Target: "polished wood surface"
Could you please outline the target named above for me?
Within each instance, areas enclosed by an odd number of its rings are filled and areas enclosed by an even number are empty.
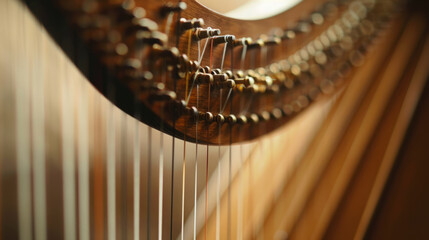
[[[399,147],[403,143],[407,126],[424,125],[424,121],[410,121],[428,75],[428,59],[427,28],[424,16],[405,11],[398,14],[382,29],[368,48],[362,66],[349,70],[335,93],[327,95],[287,121],[253,126],[234,126],[237,132],[231,131],[239,144],[229,144],[231,133],[226,123],[222,147],[194,143],[195,122],[185,119],[188,129],[179,134],[188,133],[189,141],[175,138],[156,129],[172,133],[158,125],[147,125],[138,121],[137,111],[124,100],[130,111],[123,112],[119,96],[105,90],[113,87],[105,78],[91,79],[90,66],[81,56],[88,54],[76,35],[66,29],[56,35],[43,18],[20,1],[8,0],[0,2],[0,43],[4,48],[0,58],[0,239],[183,239],[260,239],[350,239],[394,237],[410,232],[389,232],[388,226],[401,226],[395,216],[412,219],[417,214],[415,208],[405,208],[395,212],[389,209],[412,205],[413,199],[400,199],[393,185],[404,191],[409,183],[399,183],[389,178]],[[189,18],[204,16],[208,24],[239,36],[251,36],[256,38],[270,26],[288,27],[289,21],[300,19],[320,2],[305,1],[288,12],[259,22],[231,20],[209,11],[192,0],[181,16]],[[274,61],[303,45],[327,26],[323,25],[313,33],[301,36],[287,44],[286,52],[271,55],[269,61]],[[398,162],[393,172],[402,179],[413,179],[424,175],[424,169]],[[151,2],[148,15],[155,18],[162,29],[166,19],[155,17],[155,12],[164,2]],[[406,151],[413,152],[414,139],[400,155],[407,159]],[[179,42],[179,49],[186,52],[186,33]],[[213,61],[218,65],[222,49],[218,48]],[[196,43],[192,43],[191,58],[196,58]],[[414,226],[417,232],[423,230],[420,224]],[[156,120],[152,112],[147,112],[149,118]],[[402,175],[398,167],[408,171]],[[415,201],[421,204],[425,196]],[[172,36],[170,44],[176,45]],[[421,195],[409,192],[413,197]]]

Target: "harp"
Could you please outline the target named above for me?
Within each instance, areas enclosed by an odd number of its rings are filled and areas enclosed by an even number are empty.
[[[0,4],[1,47],[0,159],[0,239],[318,239],[322,238],[359,239],[365,235],[427,77],[429,51],[425,18],[420,14],[412,14],[403,1],[371,0],[306,0],[277,15],[258,20],[238,20],[221,15],[194,1],[94,1],[90,0],[58,1],[31,1],[3,0]]]

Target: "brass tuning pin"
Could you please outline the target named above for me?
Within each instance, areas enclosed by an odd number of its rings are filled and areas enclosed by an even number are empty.
[[[229,114],[231,115],[227,116],[226,121],[231,125],[235,125],[233,124],[237,123],[237,117],[233,114]]]
[[[294,28],[295,32],[300,33],[307,33],[311,32],[312,29],[311,24],[305,21],[303,21],[299,22]]]
[[[259,39],[255,41],[250,43],[248,46],[249,49],[258,48],[260,48],[264,46],[264,41],[263,39]]]
[[[234,42],[234,46],[245,46],[245,45],[247,46],[252,43],[252,39],[247,37],[245,38],[240,38],[235,40]]]
[[[291,40],[295,38],[296,36],[296,35],[295,31],[291,30],[292,29],[288,29],[286,30],[285,30],[282,36],[282,39]]]
[[[143,18],[139,19],[135,19],[131,22],[133,23],[128,27],[127,28],[125,32],[125,35],[129,36],[134,34],[139,31],[154,31],[158,29],[158,24],[155,22],[147,18]]]
[[[197,40],[199,40],[210,37],[218,36],[221,32],[219,29],[206,28],[208,29],[197,28],[194,34],[194,38]]]
[[[261,35],[259,39],[263,41],[264,45],[264,46],[268,46],[277,45],[281,43],[281,38],[277,36],[274,36],[276,35],[270,37],[264,34],[262,35]]]
[[[220,113],[215,116],[215,121],[219,124],[223,124],[225,121],[225,117],[221,114]]]
[[[148,99],[149,102],[164,101],[170,101],[176,99],[176,93],[172,91],[157,91],[149,96]]]
[[[158,31],[154,31],[148,32],[150,31],[139,31],[136,33],[136,37],[137,43],[142,44],[147,44],[152,45],[157,44],[162,46],[163,45],[166,43],[168,38],[166,34]]]
[[[157,44],[156,44],[152,46],[151,53],[152,57],[157,58],[162,58],[170,61],[171,64],[176,64],[178,63],[180,58],[180,54],[178,49],[174,47],[173,48],[169,48],[163,47]]]
[[[194,78],[195,78],[198,84],[213,84],[214,80],[212,75],[208,73],[195,73],[197,74],[191,77]]]
[[[184,31],[195,28],[200,28],[204,26],[204,20],[201,18],[197,18],[199,19],[194,18],[190,20],[186,20],[185,18],[181,18],[180,21],[180,27],[182,31]]]
[[[235,36],[233,35],[224,35],[222,36],[215,36],[213,39],[213,44],[215,45],[219,44],[228,43],[232,44],[235,43]]]
[[[247,87],[251,86],[255,84],[255,81],[253,77],[246,76],[242,78],[235,78],[234,80],[235,84],[241,84],[245,86],[246,87]]]
[[[266,46],[270,46],[277,45],[281,43],[281,38],[277,37],[274,37],[264,40],[264,45]]]
[[[187,4],[184,2],[180,2],[176,4],[170,3],[170,2],[161,7],[161,8],[160,12],[161,16],[165,16],[169,14],[170,13],[179,12],[185,10],[187,8]]]
[[[237,118],[237,123],[242,125],[247,123],[247,121],[248,121],[246,116],[242,115]]]
[[[215,118],[211,112],[206,112],[203,116],[202,120],[203,119],[208,123],[212,123],[215,119],[213,118]]]

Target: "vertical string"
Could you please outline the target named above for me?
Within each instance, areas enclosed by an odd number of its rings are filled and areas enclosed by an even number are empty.
[[[17,172],[17,197],[19,236],[20,239],[30,239],[32,226],[31,215],[32,206],[31,201],[31,185],[30,172],[31,168],[30,157],[31,153],[30,132],[30,112],[29,105],[30,101],[29,96],[30,91],[28,81],[28,77],[25,72],[20,69],[21,63],[20,65],[19,55],[14,57],[14,74],[16,78],[15,85],[16,91],[15,95],[16,107],[16,146],[20,147],[16,148]],[[12,34],[16,34],[18,38],[16,39],[26,39],[25,32],[26,28],[25,23],[24,12],[17,12],[21,6],[15,6],[10,8],[11,12],[9,16],[15,16],[17,28]],[[22,47],[15,46],[18,51],[18,54],[22,54],[21,57],[26,57],[27,51],[26,43],[22,45]],[[12,0],[8,4],[12,5]]]
[[[237,240],[241,240],[242,238],[243,224],[243,182],[242,177],[243,157],[243,146],[244,145],[240,144],[240,150],[239,148],[240,154],[240,164],[238,172],[239,188],[237,202],[237,209],[238,207],[237,214]]]
[[[114,109],[114,105],[108,102],[107,132],[107,201],[108,223],[108,240],[114,240],[116,237],[116,201],[115,194],[116,180],[115,157],[116,153],[115,146],[116,135],[115,133],[116,129],[115,124]],[[110,93],[112,90],[112,86],[110,86]],[[108,84],[111,85],[111,79]]]
[[[175,135],[173,135],[172,138],[172,147],[171,176],[171,185],[170,206],[170,240],[174,239],[173,238],[173,209],[174,203],[173,205],[174,199],[174,182],[175,162]],[[175,35],[176,35],[176,47],[177,49],[179,45],[180,33],[180,28],[178,27],[177,26]],[[178,12],[176,27],[177,25],[178,26],[180,21],[181,11]],[[175,77],[174,80],[174,92],[177,92],[177,82]],[[173,118],[173,129],[175,129],[176,125],[176,120],[177,119]],[[181,0],[178,1],[181,2]]]
[[[174,189],[174,180],[175,162],[175,137],[173,134],[172,141],[172,164],[171,162],[172,167],[171,172],[171,184],[170,207],[170,240],[172,240],[173,236],[173,213]],[[175,129],[175,118],[173,121],[173,129]],[[176,82],[174,88],[176,92]]]
[[[45,105],[44,95],[45,79],[41,70],[45,67],[43,65],[44,61],[33,61],[31,71],[34,76],[34,78],[30,85],[31,89],[32,104],[31,108],[32,116],[32,137],[33,159],[33,182],[34,204],[34,216],[35,240],[43,240],[47,238],[46,213],[46,178],[45,141],[45,112],[44,103]],[[43,49],[40,51],[41,46],[39,37],[36,37],[32,40],[35,44],[35,55],[32,56],[42,57],[41,53],[44,53]],[[80,149],[80,152],[84,151],[84,148]],[[78,115],[83,117],[82,114]],[[42,32],[43,35],[46,32]]]
[[[162,131],[163,125],[163,120],[161,120],[160,144],[159,163],[159,181],[158,202],[158,240],[162,240],[162,232],[163,210],[162,212],[163,206],[163,174],[164,164],[163,143],[163,135]]]
[[[217,179],[216,210],[216,240],[220,240],[220,195],[221,173],[221,160],[220,162],[221,154],[221,125],[219,122],[218,131],[218,174]],[[220,105],[219,103],[220,110],[219,108],[219,113],[222,114],[224,109],[222,102],[222,89],[219,89],[219,99]],[[225,43],[224,47],[223,54],[221,61],[221,70],[223,70],[223,66],[226,53],[227,45],[229,43]],[[231,92],[230,90],[229,92],[225,102],[226,103],[228,99]]]
[[[89,206],[90,195],[89,182],[89,138],[88,131],[89,133],[88,122],[88,86],[86,83],[85,79],[81,78],[81,91],[80,89],[81,94],[79,104],[79,120],[78,135],[79,139],[78,144],[79,144],[78,155],[79,162],[78,166],[79,188],[79,195],[78,193],[79,201],[79,239],[84,240],[88,240],[90,239]]]
[[[136,103],[136,115],[134,134],[133,159],[134,161],[134,169],[133,188],[134,186],[133,193],[134,191],[133,197],[134,197],[133,201],[134,215],[133,214],[134,220],[134,240],[140,239],[140,234],[139,230],[140,230],[139,224],[140,214],[140,136],[139,125],[140,113],[138,104]],[[136,102],[139,101],[136,98]]]
[[[226,53],[227,45],[228,47],[228,42],[226,42],[224,46],[222,59],[221,64],[221,70],[223,70],[224,61]]]
[[[184,218],[185,192],[185,185],[186,167],[186,131],[185,129],[184,132],[184,148],[183,153],[182,172],[182,193],[181,212],[181,240],[185,239],[184,238]],[[186,121],[185,123],[185,128],[186,130]]]
[[[231,239],[231,223],[232,225],[231,218],[231,190],[232,170],[232,124],[230,124],[230,128],[229,151],[229,165],[228,184],[228,239]],[[233,74],[233,47],[231,47],[231,71]],[[234,113],[233,112],[233,96],[231,96],[230,105],[230,114]],[[232,91],[231,90],[233,89],[230,89],[230,94],[233,95]]]
[[[196,117],[195,132],[196,146],[194,168],[195,166],[194,191],[194,218],[193,235],[193,239],[195,240],[196,238],[196,226],[197,206],[197,191],[198,183],[197,185],[198,179],[198,125],[199,117],[198,113]],[[196,107],[198,110],[199,98],[199,85],[197,82],[197,98]]]
[[[246,45],[245,40],[243,37],[243,45],[241,57],[240,66],[241,70],[244,71],[244,64],[245,60],[244,62],[247,52],[247,43]]]
[[[221,174],[221,160],[220,162],[221,154],[221,125],[222,124],[218,123],[218,163],[217,170],[218,168],[217,180],[216,199],[216,240],[220,240],[220,194]],[[219,107],[220,107],[219,111],[221,114],[222,102],[222,89],[219,90],[220,94],[219,96],[220,102]]]
[[[185,190],[186,170],[186,122],[185,120],[184,141],[183,159],[182,166],[182,191],[181,196],[182,194],[181,211],[181,240],[185,239],[184,238],[184,218],[185,198]],[[186,75],[185,80],[186,84],[185,91],[185,99],[186,97],[188,92],[189,78],[189,69],[186,69]],[[192,33],[192,29],[188,31],[188,42],[187,55],[189,56],[190,52]]]
[[[159,179],[158,200],[158,240],[162,240],[163,217],[163,186],[164,164],[164,156],[163,131],[164,125],[163,112],[161,112],[160,133],[160,138],[159,169]],[[164,66],[165,71],[162,71],[162,81],[165,85],[166,77],[166,66]]]
[[[148,164],[147,168],[148,172],[147,177],[148,175],[147,188],[147,192],[148,190],[147,197],[147,239],[151,239],[151,228],[150,224],[151,212],[151,166],[152,138],[152,128],[148,126],[148,161],[147,165]]]
[[[64,238],[69,240],[76,239],[76,203],[75,198],[76,194],[75,179],[75,151],[74,139],[75,135],[73,118],[70,113],[69,106],[70,108],[70,100],[73,96],[70,96],[73,91],[73,85],[70,80],[70,73],[67,72],[65,79],[62,85],[62,135],[63,141],[62,140],[63,175],[63,182],[64,212]],[[110,123],[110,112],[109,110],[107,118],[108,123]],[[67,68],[66,61],[64,58],[63,63],[66,69]],[[109,160],[109,153],[108,155],[108,162]],[[109,184],[108,189],[109,191]]]
[[[206,155],[206,178],[205,189],[206,187],[205,196],[205,240],[207,240],[207,228],[208,208],[208,176],[209,156],[209,144],[207,144],[206,147],[207,148]],[[211,90],[211,86],[209,83],[208,88],[208,103],[207,112],[210,112],[210,106]],[[212,64],[213,46],[213,39],[211,39],[210,56],[210,69],[212,68]],[[209,134],[209,125],[207,125],[207,133],[206,131],[207,136],[206,136],[208,140]]]
[[[187,95],[188,94],[189,78],[189,70],[187,69],[186,68],[185,85],[185,99]],[[190,30],[188,30],[188,40],[187,55],[189,58],[190,53],[191,43],[192,33],[192,29]]]
[[[237,205],[238,209],[237,214],[237,239],[240,240],[244,237],[242,235],[243,229],[243,176],[243,168],[242,170],[244,158],[243,153],[243,144],[240,144],[240,165],[238,169],[239,189],[237,201]],[[247,45],[245,44],[245,40],[243,37],[243,45],[240,62],[240,67],[244,72],[244,63],[247,51]],[[250,105],[245,107],[243,102],[242,100],[240,103],[240,109],[244,109],[243,114],[247,113],[247,109]],[[241,132],[241,129],[238,131]]]

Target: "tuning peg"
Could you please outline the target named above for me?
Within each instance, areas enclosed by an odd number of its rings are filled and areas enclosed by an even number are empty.
[[[152,46],[151,53],[152,57],[157,58],[164,58],[173,62],[174,63],[178,63],[180,59],[180,53],[178,49],[174,47],[170,48],[163,47],[157,44],[156,44]]]
[[[168,36],[164,33],[157,31],[140,31],[136,32],[136,38],[137,44],[141,44],[142,45],[147,44],[152,45],[156,44],[161,45],[165,45],[166,41],[167,43]]]
[[[271,37],[265,36],[267,35],[263,35],[259,38],[263,41],[264,45],[264,46],[268,46],[277,45],[281,43],[281,38],[276,36]]]
[[[247,117],[243,115],[239,116],[237,119],[237,123],[242,125],[247,123]]]
[[[271,117],[274,119],[280,119],[283,115],[282,111],[278,108],[274,108],[271,112]]]
[[[223,72],[221,70],[217,68],[218,69],[215,69],[211,70],[211,74],[216,75],[216,74],[220,74]]]
[[[222,32],[218,29],[206,28],[208,29],[197,28],[194,34],[194,38],[197,40],[200,40],[205,38],[212,37],[219,35]]]
[[[187,4],[184,2],[180,2],[176,4],[170,3],[170,2],[161,7],[161,8],[160,12],[161,16],[165,16],[169,14],[170,13],[179,12],[185,10],[187,8]]]
[[[250,44],[251,42],[252,44],[252,39],[250,38],[240,38],[235,40],[233,45],[236,46],[243,46],[247,45],[246,46]]]
[[[288,29],[286,30],[285,30],[281,38],[283,39],[290,40],[295,38],[296,36],[296,35],[295,31],[291,30],[292,29]]]
[[[247,87],[251,86],[255,84],[255,81],[253,77],[246,76],[243,78],[235,78],[234,80],[235,84],[241,84],[245,86],[246,87]]]
[[[182,31],[184,31],[195,28],[199,28],[204,26],[204,20],[201,18],[197,18],[199,19],[194,18],[190,20],[186,20],[185,18],[181,18],[180,21],[180,27]]]
[[[219,124],[223,124],[225,121],[225,117],[221,114],[220,113],[215,116],[215,121]]]
[[[233,114],[229,114],[231,115],[227,116],[226,121],[231,125],[235,124],[236,122],[237,124],[237,117]]]
[[[260,48],[264,46],[264,41],[263,39],[259,39],[255,41],[250,43],[248,46],[249,49],[258,48]]]
[[[233,35],[224,35],[222,36],[217,36],[213,37],[213,45],[216,45],[225,43],[229,43],[231,44],[235,42],[235,36]]]
[[[147,18],[143,18],[139,19],[134,19],[131,23],[131,25],[126,28],[125,33],[126,36],[132,35],[138,31],[142,31],[140,30],[147,31],[154,31],[158,29],[158,24],[152,20],[151,20]]]
[[[146,90],[159,92],[164,90],[165,88],[165,84],[160,82],[146,81],[144,83],[143,81],[140,85],[141,90]]]
[[[294,31],[298,33],[308,33],[312,30],[311,26],[308,22],[304,21],[299,22],[296,26],[295,25]]]
[[[203,119],[208,123],[212,123],[214,120],[215,119],[212,113],[210,112],[206,112],[205,114],[204,112],[202,119]]]
[[[219,82],[218,85],[219,88],[234,88],[236,85],[234,81],[235,80],[229,79],[223,82]]]
[[[146,82],[153,79],[153,75],[151,72],[147,71],[131,71],[123,73],[123,75],[122,79],[126,81],[131,81]]]
[[[254,113],[250,115],[248,119],[251,123],[255,124],[259,122],[259,118],[257,114]]]
[[[221,74],[215,74],[214,73],[213,78],[216,83],[221,82],[223,82],[227,80],[228,78],[227,74],[223,73]]]
[[[124,69],[125,70],[135,70],[139,69],[142,65],[140,60],[135,58],[128,58],[127,60],[126,58],[120,66],[120,68]]]
[[[270,120],[270,113],[266,111],[261,112],[258,116],[260,121],[266,121]]]
[[[199,116],[199,114],[198,109],[194,106],[190,107],[192,108],[187,109],[193,121],[197,121]]]
[[[213,76],[212,74],[204,73],[195,73],[193,77],[191,78],[195,78],[198,84],[203,84],[201,83],[209,84],[213,84],[214,80]]]
[[[156,92],[149,95],[148,100],[149,102],[160,101],[170,101],[176,99],[176,93],[172,91],[159,91],[161,92]]]

